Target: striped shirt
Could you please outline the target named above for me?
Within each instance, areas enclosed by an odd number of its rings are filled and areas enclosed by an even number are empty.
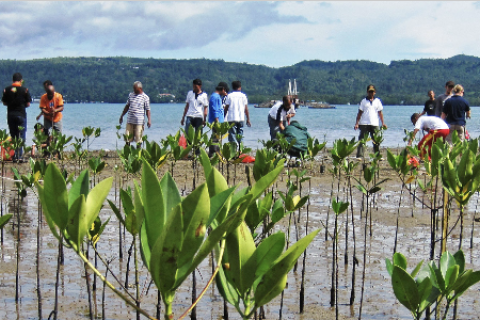
[[[145,112],[150,109],[150,99],[146,94],[142,92],[141,94],[130,93],[126,103],[129,105],[129,109],[128,114],[127,123],[138,125],[143,125],[145,117]]]

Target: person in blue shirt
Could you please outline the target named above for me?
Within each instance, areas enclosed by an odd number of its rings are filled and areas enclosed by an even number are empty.
[[[466,118],[471,119],[471,112],[470,107],[468,101],[463,98],[464,94],[464,89],[462,85],[458,84],[453,87],[453,96],[445,101],[441,118],[445,120],[448,125],[450,129],[450,133],[446,139],[452,145],[452,135],[454,131],[457,131],[459,139],[463,142],[465,138],[465,132]]]
[[[216,91],[212,94],[209,100],[209,106],[208,119],[209,123],[212,123],[216,121],[222,123],[224,122],[224,111],[222,103],[222,98],[224,95],[224,87],[220,85],[216,87]]]
[[[208,122],[211,124],[215,122],[224,123],[224,116],[223,97],[226,96],[225,87],[219,84],[216,88],[216,90],[210,97],[209,101]],[[220,147],[217,145],[211,145],[209,148],[209,157],[211,157],[218,151],[220,151]],[[219,143],[220,137],[213,127],[212,130],[212,143]]]

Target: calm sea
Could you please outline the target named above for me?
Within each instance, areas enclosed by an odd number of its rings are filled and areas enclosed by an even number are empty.
[[[116,134],[116,126],[125,104],[77,104],[67,103],[65,107],[63,121],[64,134],[80,138],[82,128],[88,126],[101,128],[101,136],[91,143],[91,149],[106,149],[115,150],[116,146],[123,147],[123,142],[118,140]],[[298,109],[296,115],[293,119],[298,121],[307,127],[310,134],[322,141],[326,140],[328,146],[332,146],[335,139],[358,137],[358,132],[353,129],[358,108],[358,105],[337,105],[335,109],[323,109],[325,110],[302,108]],[[151,104],[152,127],[144,131],[150,140],[159,141],[168,135],[176,133],[180,128],[180,122],[185,104]],[[384,135],[384,141],[383,146],[388,147],[404,146],[404,129],[414,130],[410,120],[411,113],[420,112],[424,106],[384,106],[384,118],[388,128]],[[267,122],[267,116],[269,109],[254,108],[253,105],[249,105],[252,128],[244,127],[244,133],[245,145],[254,149],[263,147],[259,140],[269,140],[269,130]],[[467,129],[473,139],[480,135],[480,108],[472,108],[472,119],[467,121]],[[35,118],[39,112],[38,106],[35,102],[27,111],[28,117],[27,142],[32,143]],[[1,124],[0,129],[7,129],[6,114],[4,120]],[[120,132],[123,134],[127,116],[124,116],[124,123]]]

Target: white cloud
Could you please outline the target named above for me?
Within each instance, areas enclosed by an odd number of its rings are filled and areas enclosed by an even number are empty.
[[[56,56],[117,55],[175,58],[209,58],[278,66],[291,65],[304,60],[320,59],[328,61],[362,59],[386,63],[392,60],[446,57],[462,53],[480,56],[480,49],[477,44],[480,39],[479,2],[385,1],[343,1],[321,2],[316,1],[254,2],[209,1],[205,2],[120,2],[116,1],[98,2],[0,2],[0,59],[26,59]]]

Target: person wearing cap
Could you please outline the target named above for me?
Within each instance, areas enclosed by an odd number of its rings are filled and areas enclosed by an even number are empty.
[[[379,130],[379,118],[382,123],[382,128],[387,128],[384,121],[383,114],[383,105],[380,99],[375,97],[376,91],[374,84],[367,86],[367,96],[360,103],[359,109],[357,114],[356,121],[354,128],[355,130],[360,129],[359,140],[363,140],[368,133],[373,139],[375,132]],[[357,158],[361,160],[364,156],[364,145],[360,143],[357,150]],[[374,141],[373,145],[375,153],[379,152],[379,146]]]
[[[223,106],[222,99],[225,95],[225,90],[224,86],[220,83],[216,88],[214,93],[210,96],[209,103],[208,122],[211,124],[216,123],[214,122],[223,123],[224,121],[224,110]],[[217,145],[211,145],[209,148],[209,157],[211,157],[218,151],[220,151],[220,147]],[[217,144],[220,140],[220,138],[214,127],[212,127],[212,142]]]
[[[447,140],[451,145],[452,141],[452,135],[454,131],[457,131],[459,139],[463,142],[465,138],[465,132],[466,118],[471,118],[471,112],[469,104],[467,100],[463,98],[464,93],[464,89],[462,85],[458,84],[454,86],[453,91],[454,95],[452,97],[445,101],[445,103],[441,117],[448,125],[450,129],[450,133],[447,137]]]
[[[445,85],[445,94],[442,94],[438,96],[435,100],[435,110],[434,112],[436,117],[441,117],[442,112],[445,101],[451,97],[452,97],[452,91],[455,85],[456,84],[452,81],[447,81]]]
[[[129,95],[124,109],[120,117],[119,122],[121,125],[123,122],[123,116],[128,112],[127,122],[125,134],[127,138],[126,144],[129,145],[134,139],[137,144],[137,147],[140,147],[142,142],[142,137],[144,129],[145,113],[146,113],[148,119],[146,127],[151,128],[151,122],[150,99],[148,95],[144,93],[142,84],[139,80],[133,83],[133,91]]]
[[[202,130],[205,125],[208,112],[209,101],[208,100],[208,96],[206,92],[202,91],[202,83],[201,79],[195,79],[192,83],[192,90],[187,93],[186,103],[183,115],[181,121],[181,126],[185,125],[185,132],[188,133],[189,126],[192,126],[196,130]]]
[[[448,135],[450,130],[446,122],[442,119],[435,116],[424,115],[415,113],[411,116],[411,120],[415,128],[413,134],[411,138],[408,142],[408,146],[411,146],[417,132],[421,130],[425,130],[429,132],[421,140],[418,145],[418,149],[420,150],[420,157],[423,159],[425,155],[426,151],[428,151],[428,156],[430,157],[432,145],[437,139],[441,137],[445,140]]]
[[[21,138],[25,142],[26,138],[27,120],[26,108],[30,106],[32,99],[27,87],[23,87],[23,78],[20,72],[13,75],[13,83],[4,89],[2,98],[2,102],[7,108],[7,120],[11,137],[14,138]],[[15,154],[13,160],[22,162],[23,148],[21,147],[15,151]]]
[[[246,123],[249,128],[251,125],[248,107],[248,99],[246,95],[241,91],[241,82],[237,80],[232,82],[232,87],[233,91],[227,95],[225,103],[225,121],[234,126],[229,130],[228,141],[231,142],[235,142],[240,145],[243,137],[243,128],[245,120],[245,115],[247,120]]]

